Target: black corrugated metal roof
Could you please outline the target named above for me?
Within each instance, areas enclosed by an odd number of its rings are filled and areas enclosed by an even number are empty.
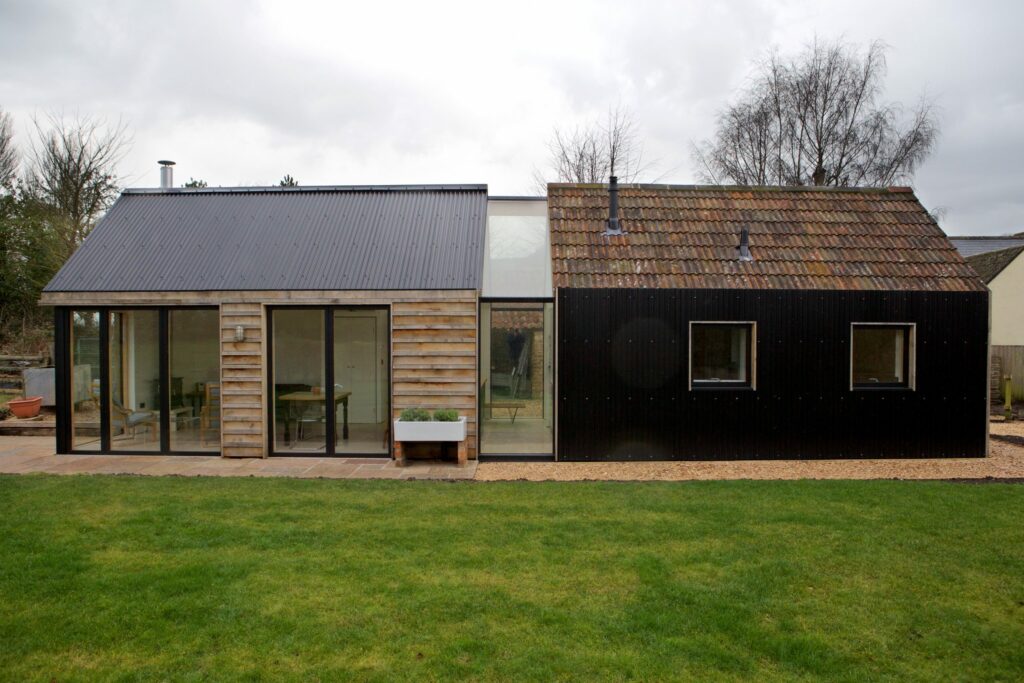
[[[480,289],[487,207],[487,185],[440,185],[436,186],[379,186],[272,188],[217,188],[161,190],[126,190],[77,251],[44,289],[48,292],[125,291],[467,289]]]

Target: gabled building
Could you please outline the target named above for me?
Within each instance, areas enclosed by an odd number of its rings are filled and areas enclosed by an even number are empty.
[[[55,307],[59,453],[220,453],[226,457],[392,455],[395,441],[390,426],[404,408],[455,408],[467,420],[470,458],[652,459],[982,456],[986,451],[988,293],[909,190],[835,190],[661,186],[551,185],[548,198],[489,197],[484,185],[127,190],[45,290],[41,303]]]
[[[609,216],[609,187],[601,185],[551,185],[549,191],[553,267],[558,315],[558,455],[562,459],[821,458],[979,456],[986,454],[987,398],[988,292],[909,189],[854,190],[640,185],[618,189],[618,212]]]
[[[979,253],[966,259],[991,291],[991,340],[997,392],[1002,398],[1005,392],[1004,376],[1010,376],[1014,400],[1024,400],[1024,238],[1019,246]]]
[[[487,195],[484,185],[127,190],[43,292],[42,304],[55,306],[58,409],[58,452],[219,453],[232,458],[312,454],[335,456],[391,454],[390,420],[406,407],[455,408],[468,420],[470,454],[475,457],[476,441],[478,296],[481,287]]]

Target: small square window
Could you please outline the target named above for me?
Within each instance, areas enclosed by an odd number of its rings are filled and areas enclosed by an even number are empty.
[[[739,387],[753,387],[754,368],[753,355],[754,324],[747,323],[692,322],[690,333],[690,367],[692,388]]]
[[[860,388],[912,388],[914,341],[914,326],[905,324],[853,324],[852,329],[851,368],[851,387],[855,389]]]

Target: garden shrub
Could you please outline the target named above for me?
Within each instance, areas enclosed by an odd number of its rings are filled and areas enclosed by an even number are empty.
[[[430,419],[430,413],[426,410],[422,408],[405,408],[400,415],[400,421],[408,422],[429,421]]]

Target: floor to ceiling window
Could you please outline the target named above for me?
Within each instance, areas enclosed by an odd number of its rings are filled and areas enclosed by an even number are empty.
[[[112,450],[134,452],[160,451],[160,349],[159,312],[155,310],[116,310],[109,312],[108,352],[109,356],[109,426]]]
[[[387,455],[389,448],[389,414],[388,317],[386,309],[369,307],[281,308],[271,310],[273,378],[271,407],[274,427],[273,452],[278,455],[316,453],[331,455]]]
[[[76,310],[71,312],[71,319],[69,339],[70,393],[70,414],[71,448],[82,451],[97,451],[101,449],[101,427],[100,392],[101,386],[100,363],[100,312],[96,310]]]
[[[220,369],[219,310],[214,308],[101,308],[93,310],[58,310],[58,320],[62,330],[62,376],[67,388],[60,398],[67,425],[57,437],[61,447],[72,451],[126,453],[189,453],[220,451],[219,378]]]
[[[553,404],[553,364],[552,303],[490,302],[481,304],[481,454],[550,454],[552,450]]]
[[[486,456],[553,456],[554,393],[554,321],[546,202],[542,200],[490,200],[488,206],[486,242],[480,321],[479,452]]]
[[[335,453],[370,454],[386,455],[389,451],[388,433],[388,326],[387,311],[383,309],[345,309],[333,311],[333,360],[335,400],[337,404]]]
[[[169,437],[171,449],[182,451],[220,451],[221,424],[219,313],[216,309],[181,309],[169,311],[168,341],[169,382],[166,388],[169,411]]]
[[[329,399],[325,381],[325,337],[324,314],[323,309],[280,309],[273,311],[273,380],[274,448],[275,452],[325,452],[326,446]]]

